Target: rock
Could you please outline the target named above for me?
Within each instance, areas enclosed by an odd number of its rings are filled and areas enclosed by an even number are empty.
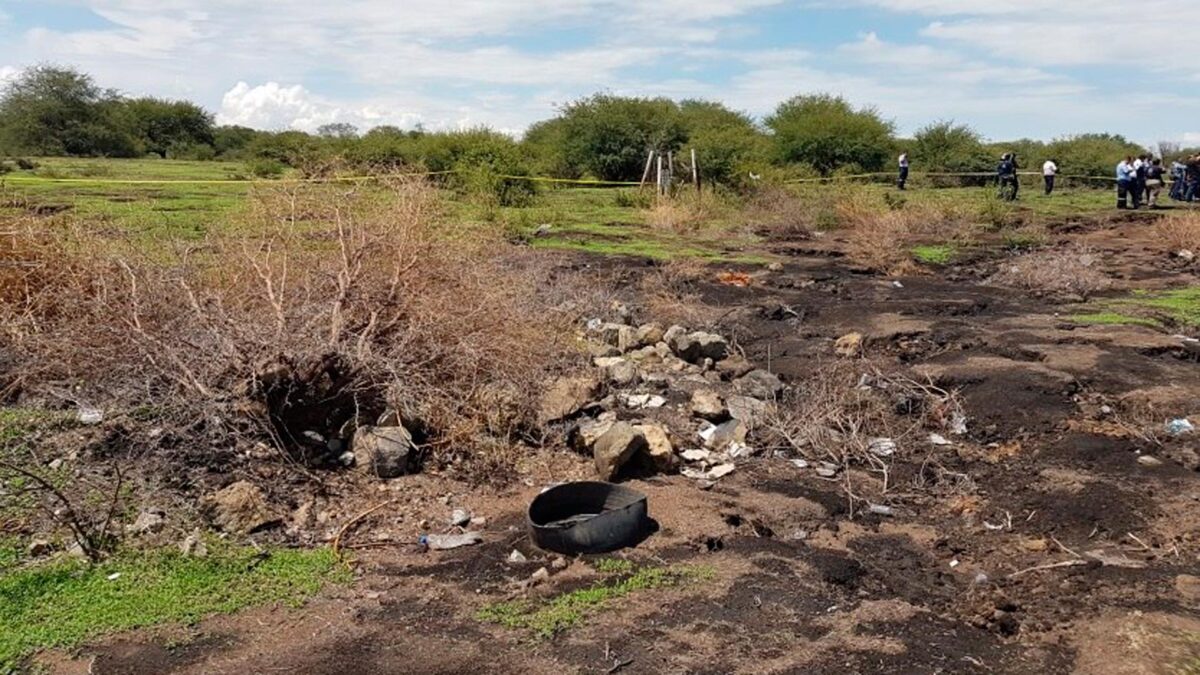
[[[638,370],[636,364],[629,360],[622,359],[617,363],[613,364],[604,371],[606,379],[612,384],[619,386],[629,386],[636,383],[638,379]]]
[[[464,509],[455,509],[450,516],[449,523],[451,526],[458,527],[464,526],[470,523],[472,519],[472,517],[470,513]]]
[[[665,332],[662,340],[673,352],[676,351],[676,346],[680,338],[687,335],[687,330],[681,326],[673,325]]]
[[[52,471],[56,471],[62,468],[65,462],[62,458],[57,458],[48,463],[47,468]]]
[[[760,428],[766,421],[770,406],[764,401],[748,396],[737,395],[729,397],[726,402],[730,416],[734,419],[742,421],[750,429]]]
[[[87,425],[93,425],[100,424],[104,419],[104,415],[102,411],[98,409],[84,406],[81,406],[77,413],[77,419],[80,424]]]
[[[644,347],[652,347],[663,340],[666,331],[657,323],[649,323],[639,327],[636,331],[635,335],[637,344]]]
[[[554,382],[542,397],[539,409],[539,422],[544,425],[570,417],[576,414],[594,400],[600,393],[601,383],[596,377],[588,375],[560,378]]]
[[[667,429],[662,425],[655,423],[646,423],[635,425],[634,429],[642,434],[646,441],[646,447],[644,453],[653,467],[659,472],[669,472],[677,467],[677,459]]]
[[[356,466],[361,470],[382,479],[388,479],[407,474],[416,454],[416,449],[411,434],[403,427],[378,427],[364,426],[355,431],[352,446]]]
[[[626,407],[633,409],[655,409],[664,407],[668,401],[664,397],[652,394],[633,394],[623,396],[622,400]]]
[[[777,376],[764,370],[754,370],[735,382],[735,388],[741,393],[762,400],[772,400],[785,389],[783,383]]]
[[[784,270],[784,265],[780,262],[771,262],[767,267],[768,270],[772,272],[780,272]]]
[[[555,556],[551,563],[551,567],[556,570],[561,570],[566,569],[569,565],[567,559],[561,556]]]
[[[375,426],[382,427],[395,427],[402,426],[402,423],[400,413],[395,409],[388,409],[382,414],[378,418]]]
[[[1197,255],[1189,249],[1180,249],[1176,255],[1183,260],[1189,262],[1193,261]]]
[[[725,379],[733,380],[744,376],[751,372],[754,368],[752,363],[740,355],[731,355],[717,362],[715,366],[717,372],[721,374]]]
[[[714,467],[707,472],[706,476],[708,480],[713,481],[717,480],[732,473],[737,467],[731,463],[726,463]]]
[[[350,452],[345,452],[339,455],[338,461],[341,465],[348,468],[354,466],[356,459],[354,453]]]
[[[586,419],[581,421],[574,427],[569,435],[570,444],[579,452],[591,452],[598,439],[610,430],[617,420],[615,414],[607,413],[596,420]]]
[[[728,417],[729,412],[721,398],[715,391],[708,389],[701,389],[694,392],[691,399],[691,411],[696,416],[714,422],[720,422]]]
[[[748,431],[746,425],[739,420],[734,419],[726,422],[716,427],[706,441],[707,447],[716,451],[725,451],[735,444],[744,444]]]
[[[1158,467],[1162,465],[1162,461],[1150,455],[1142,455],[1138,457],[1138,463],[1147,467]]]
[[[533,573],[529,579],[530,585],[537,585],[549,580],[550,576],[549,570],[544,566]]]
[[[637,341],[637,331],[633,327],[626,325],[614,323],[608,323],[602,325],[599,330],[599,334],[604,342],[616,348],[620,353],[624,353],[638,346]]]
[[[593,448],[593,456],[597,473],[602,480],[608,481],[613,479],[624,465],[638,452],[647,449],[647,438],[630,424],[623,422],[616,422],[608,431],[598,438]]]
[[[852,332],[838,338],[835,344],[835,352],[838,356],[846,358],[853,357],[861,354],[863,347],[863,334],[856,332]]]
[[[33,539],[27,548],[27,553],[29,557],[39,557],[47,555],[53,550],[53,546],[48,540],[42,539]]]
[[[164,513],[158,510],[143,510],[138,516],[133,523],[129,525],[125,528],[128,533],[136,535],[141,535],[158,532],[162,530],[165,524],[165,517]]]
[[[1185,574],[1181,574],[1175,578],[1174,585],[1177,592],[1186,600],[1190,602],[1200,602],[1200,577]]]
[[[711,359],[715,362],[725,359],[728,354],[728,344],[724,338],[716,334],[701,332],[692,332],[677,338],[673,346],[675,352],[680,358],[695,365],[701,363],[706,359]]]
[[[201,530],[197,528],[192,531],[180,544],[180,550],[183,555],[187,557],[207,557],[207,547],[204,541]]]
[[[620,355],[619,350],[614,346],[604,343],[589,341],[587,343],[588,353],[595,358],[604,358],[618,356]]]
[[[681,453],[681,457],[686,461],[691,462],[706,462],[710,460],[713,454],[710,451],[702,449],[689,449]]]
[[[507,561],[511,564],[521,564],[527,562],[527,557],[522,553],[518,550],[514,550],[508,555]]]
[[[1036,539],[1027,539],[1022,541],[1021,545],[1026,551],[1033,552],[1045,552],[1048,548],[1048,543],[1045,539],[1040,538]]]
[[[262,489],[247,481],[238,481],[211,495],[206,496],[202,501],[202,509],[215,526],[224,531],[237,534],[247,534],[263,528],[280,520],[268,506]]]
[[[419,543],[425,546],[431,550],[452,550],[458,548],[480,544],[483,540],[482,535],[476,532],[465,532],[461,534],[433,534],[420,537]]]

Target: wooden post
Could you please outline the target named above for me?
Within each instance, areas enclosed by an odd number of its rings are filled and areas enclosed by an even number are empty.
[[[649,177],[652,168],[655,152],[652,148],[648,153],[647,161],[645,165],[644,171],[639,185],[639,189],[643,189]]]
[[[698,167],[696,151],[693,147],[691,150],[692,180],[697,190],[698,194],[701,192],[701,186]]]
[[[663,158],[660,153],[657,157],[657,177],[658,193],[661,195],[665,193]]]

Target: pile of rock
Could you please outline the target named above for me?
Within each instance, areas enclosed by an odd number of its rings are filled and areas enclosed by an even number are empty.
[[[595,373],[563,378],[550,385],[542,400],[539,419],[545,426],[561,425],[572,448],[592,456],[600,479],[611,480],[626,466],[635,463],[645,471],[678,472],[702,480],[716,480],[734,470],[734,461],[755,453],[748,441],[755,429],[761,428],[784,386],[778,377],[755,366],[733,351],[728,340],[721,335],[674,326],[666,329],[654,322],[638,326],[592,320],[581,338],[593,359]]]

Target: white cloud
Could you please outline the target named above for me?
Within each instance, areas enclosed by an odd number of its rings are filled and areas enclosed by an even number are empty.
[[[300,85],[285,86],[272,82],[252,87],[245,82],[239,82],[223,96],[217,118],[219,123],[267,129],[291,129],[312,132],[325,123],[348,122],[364,128],[387,124],[411,128],[423,120],[416,112],[404,112],[394,108],[367,104],[354,108],[347,108],[316,96]]]

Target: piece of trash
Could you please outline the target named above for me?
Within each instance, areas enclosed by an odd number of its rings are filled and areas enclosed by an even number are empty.
[[[121,577],[121,573],[120,572],[116,572],[111,574],[106,577],[108,581],[114,581],[120,578]]]
[[[527,557],[522,553],[518,550],[514,549],[507,558],[508,562],[514,564],[518,564],[527,562]]]
[[[822,462],[821,465],[816,468],[816,472],[820,477],[827,478],[835,477],[840,471],[840,467],[834,464],[827,462]]]
[[[103,412],[98,409],[87,407],[81,407],[78,412],[77,418],[80,423],[86,425],[94,425],[102,422],[104,418]]]
[[[540,548],[564,554],[593,553],[604,553],[635,545],[651,533],[652,522],[648,516],[647,496],[626,486],[594,481],[581,481],[560,485],[539,495],[529,506],[527,521],[533,543]]]
[[[803,459],[794,459],[790,461],[792,465],[799,469],[804,469],[809,467],[809,463]]]
[[[904,288],[904,286],[901,282],[897,280],[892,282],[893,287],[900,289]]]
[[[480,528],[486,526],[487,522],[487,518],[480,516],[475,516],[470,519],[469,524],[470,526]]]
[[[729,463],[723,464],[714,467],[707,473],[706,478],[710,480],[717,480],[733,472],[736,468],[734,464]]]
[[[470,513],[463,509],[455,509],[452,513],[449,521],[451,526],[459,527],[464,526],[470,523],[472,517]]]
[[[530,578],[531,584],[535,585],[549,580],[550,576],[549,570],[545,567],[541,567],[532,574]]]
[[[692,462],[703,462],[709,460],[712,454],[710,451],[701,449],[690,449],[682,452],[681,456],[685,461]]]
[[[432,550],[448,550],[480,544],[483,540],[482,536],[478,533],[474,532],[466,532],[461,534],[445,535],[434,534],[430,535],[424,535],[420,537],[419,543]]]
[[[707,476],[707,472],[702,470],[688,467],[684,467],[680,472],[684,477],[695,480],[704,480]]]
[[[699,432],[699,437],[707,444],[716,432],[717,426],[707,422],[705,422],[703,427]]]
[[[1108,405],[1102,405],[1100,408],[1100,413],[1104,415],[1111,415],[1113,412],[1113,408]]]
[[[999,531],[1005,529],[1003,525],[995,525],[986,521],[983,521],[983,525],[986,530],[993,531]]]
[[[541,237],[548,236],[552,230],[552,226],[549,224],[541,224],[534,230],[533,235],[535,237]]]
[[[949,567],[953,568],[957,568],[960,564],[960,562],[958,559],[954,559],[949,562]]]
[[[717,278],[719,283],[737,287],[747,287],[751,285],[752,279],[749,274],[742,272],[735,272],[727,271],[719,274]]]
[[[1169,421],[1165,427],[1168,433],[1174,436],[1178,436],[1193,432],[1195,428],[1194,424],[1187,418],[1180,418]]]
[[[1157,467],[1162,465],[1162,461],[1151,455],[1142,455],[1138,457],[1138,463],[1144,466],[1151,467]]]
[[[666,399],[662,396],[650,394],[635,394],[631,395],[625,395],[623,398],[625,405],[630,408],[640,409],[655,408],[660,408],[666,405]]]
[[[889,516],[894,515],[894,510],[890,507],[883,505],[872,504],[869,508],[869,512],[876,515]]]
[[[980,572],[981,573],[977,573],[973,580],[973,584],[980,585],[985,584],[989,581],[989,577],[984,573]]]
[[[353,452],[346,452],[339,456],[339,463],[346,467],[351,467],[355,465],[356,460],[355,456]]]
[[[586,327],[588,331],[593,332],[599,331],[604,324],[604,321],[599,318],[591,318],[586,323]]]
[[[967,418],[962,413],[956,413],[952,416],[951,423],[951,432],[955,435],[963,435],[967,434]]]
[[[941,435],[936,433],[931,433],[929,436],[929,442],[936,446],[948,446],[953,445],[953,442]]]
[[[874,454],[881,457],[890,457],[895,453],[897,446],[894,440],[890,438],[875,438],[869,440],[868,446],[868,450]]]

